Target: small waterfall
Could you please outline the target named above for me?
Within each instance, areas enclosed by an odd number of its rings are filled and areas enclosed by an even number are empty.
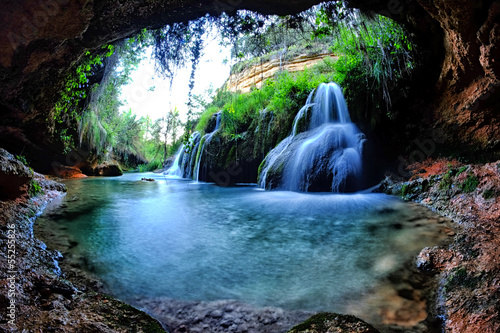
[[[310,94],[305,104],[297,114],[293,123],[292,134],[275,147],[266,157],[263,163],[259,177],[260,186],[267,189],[279,189],[295,191],[318,191],[347,192],[358,190],[362,187],[362,158],[363,146],[366,140],[364,134],[351,122],[346,103],[340,87],[334,83],[320,85],[317,89]]]
[[[184,154],[184,144],[182,144],[176,154],[176,157],[172,165],[168,170],[163,173],[166,175],[173,176],[183,178],[182,162]]]
[[[171,168],[168,169],[165,173],[166,175],[184,178],[190,178],[199,181],[200,167],[205,147],[209,144],[214,134],[219,130],[221,121],[221,112],[215,113],[215,125],[213,130],[202,137],[199,132],[194,132],[190,137],[188,143],[182,145],[177,154],[174,162]]]
[[[205,134],[201,140],[201,143],[198,151],[196,155],[196,160],[195,175],[193,178],[194,180],[199,181],[201,160],[202,160],[203,155],[205,146],[210,143],[211,140],[214,134],[219,130],[220,126],[221,116],[221,112],[215,113],[216,117],[216,124],[214,129],[212,132]]]

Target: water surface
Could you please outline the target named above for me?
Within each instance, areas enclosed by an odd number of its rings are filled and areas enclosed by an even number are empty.
[[[186,301],[197,300],[208,301],[226,299],[240,300],[258,306],[275,306],[290,310],[341,311],[354,301],[359,300],[389,274],[398,269],[426,246],[435,244],[443,237],[438,231],[438,224],[429,219],[429,211],[382,194],[317,194],[276,191],[264,191],[254,186],[243,186],[227,188],[184,180],[167,179],[161,175],[131,173],[117,178],[91,178],[67,181],[68,193],[60,202],[48,208],[37,221],[37,228],[51,248],[51,240],[67,240],[68,247],[61,249],[69,260],[78,261],[86,269],[99,276],[111,293],[122,299],[165,297]],[[154,182],[141,181],[141,177],[154,178]]]

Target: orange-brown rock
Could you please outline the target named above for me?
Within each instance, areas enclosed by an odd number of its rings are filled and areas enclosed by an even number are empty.
[[[318,63],[327,57],[336,58],[334,54],[330,52],[325,52],[318,54],[302,54],[290,60],[284,60],[279,58],[278,56],[274,57],[270,60],[257,64],[245,69],[241,72],[230,76],[226,83],[226,88],[230,91],[234,92],[239,91],[244,93],[250,91],[252,87],[260,88],[265,80],[270,78],[280,71],[297,72],[309,68]]]
[[[448,247],[442,248],[435,247],[424,249],[417,259],[417,265],[422,270],[440,274],[442,285],[439,291],[439,310],[445,321],[445,332],[453,333],[470,332],[498,332],[500,328],[500,315],[498,305],[500,294],[500,225],[500,161],[483,165],[464,165],[449,161],[447,170],[441,173],[429,173],[429,170],[439,170],[442,166],[443,160],[436,160],[437,168],[430,159],[421,164],[412,166],[413,180],[405,183],[405,197],[422,203],[443,214],[454,218],[458,223],[454,240]],[[396,185],[392,194],[402,190]],[[425,181],[428,186],[421,186]]]

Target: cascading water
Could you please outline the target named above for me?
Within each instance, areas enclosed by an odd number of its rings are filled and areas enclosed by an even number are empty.
[[[182,144],[176,154],[176,157],[172,165],[164,174],[166,175],[183,178],[183,173],[182,164],[184,153],[184,144]]]
[[[310,94],[305,104],[295,118],[291,135],[286,138],[269,153],[263,163],[262,170],[259,177],[259,186],[269,189],[279,189],[295,191],[316,191],[351,192],[362,188],[362,158],[363,146],[366,140],[364,134],[351,122],[346,103],[340,87],[334,83],[320,85],[317,89]]]
[[[214,134],[219,130],[220,126],[221,116],[221,112],[219,112],[215,114],[216,116],[216,123],[215,127],[213,131],[204,135],[201,141],[200,145],[199,150],[196,155],[196,163],[194,179],[199,182],[200,168],[201,162],[203,155],[205,146],[209,144]]]
[[[221,112],[219,112],[214,115],[216,119],[214,128],[212,132],[206,134],[202,137],[199,132],[194,132],[190,137],[189,142],[181,147],[177,153],[174,163],[165,173],[166,175],[183,178],[191,178],[199,182],[200,167],[205,147],[209,144],[213,136],[219,130],[221,121]]]

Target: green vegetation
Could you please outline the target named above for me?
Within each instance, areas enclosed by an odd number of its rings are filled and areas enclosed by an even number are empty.
[[[318,68],[313,67],[312,69],[297,73],[280,72],[273,80],[267,80],[261,89],[256,89],[248,93],[234,93],[220,90],[201,117],[195,130],[203,131],[208,121],[214,113],[222,110],[222,122],[221,129],[224,136],[234,136],[248,128],[253,120],[259,117],[260,111],[265,110],[274,114],[273,122],[275,129],[283,133],[283,138],[289,134],[291,121],[297,112],[305,102],[310,92],[321,83],[331,81],[332,77],[331,75],[321,73]]]
[[[375,328],[363,321],[351,315],[345,315],[334,313],[318,313],[305,321],[289,330],[288,333],[313,332],[324,333],[329,332],[333,332],[332,329],[338,330],[342,332],[353,331],[360,331],[368,333],[373,333],[378,332]]]
[[[28,163],[25,156],[21,155],[15,155],[15,158],[25,165],[28,166]]]
[[[138,66],[144,55],[144,50],[152,44],[152,35],[146,31],[136,36],[93,53],[87,52],[86,56],[76,68],[74,73],[67,78],[65,90],[61,93],[61,98],[54,109],[54,134],[61,138],[66,152],[73,149],[82,148],[87,152],[99,163],[115,159],[119,160],[125,167],[134,168],[137,164],[148,163],[142,169],[151,170],[162,167],[167,156],[178,148],[177,137],[178,128],[180,124],[178,110],[167,111],[164,117],[153,121],[149,118],[137,117],[131,110],[121,111],[122,103],[120,99],[121,87],[130,83],[130,75]]]
[[[469,166],[464,166],[462,167],[458,170],[457,175],[459,175],[464,172],[468,170],[469,168]]]
[[[32,197],[45,193],[44,192],[41,187],[41,186],[36,179],[32,178],[30,181],[28,189],[28,192],[31,198]]]
[[[394,100],[403,97],[407,88],[404,84],[414,67],[412,59],[413,47],[404,30],[393,21],[384,17],[367,18],[357,12],[347,11],[331,5],[318,6],[296,17],[272,18],[261,22],[259,17],[249,16],[245,18],[256,29],[251,32],[242,32],[233,50],[234,57],[251,59],[233,66],[233,72],[241,71],[245,67],[260,62],[277,53],[290,54],[297,52],[291,44],[302,46],[302,51],[316,47],[317,51],[325,49],[325,45],[329,45],[331,51],[339,56],[338,60],[327,59],[319,64],[300,73],[291,74],[286,72],[280,72],[271,80],[267,80],[260,89],[244,94],[219,91],[200,118],[195,130],[202,132],[213,113],[222,110],[222,133],[227,136],[233,136],[248,128],[253,119],[257,118],[262,110],[273,113],[273,130],[281,133],[281,140],[289,134],[291,121],[296,113],[304,103],[310,91],[323,82],[335,81],[344,88],[349,107],[354,119],[366,120],[374,126],[384,117],[395,117],[391,108]],[[280,43],[279,38],[288,40]],[[255,37],[257,30],[261,34]],[[264,54],[259,59],[255,57]]]
[[[482,197],[487,200],[493,198],[497,194],[494,188],[491,188],[487,189],[483,192]]]
[[[464,287],[469,289],[473,289],[477,286],[481,279],[481,276],[470,276],[465,267],[460,266],[453,269],[452,271],[448,276],[444,285],[444,291],[449,292],[457,288]]]
[[[478,179],[475,175],[469,174],[462,184],[461,185],[461,190],[465,193],[469,193],[474,192],[479,184],[479,180]]]
[[[451,188],[453,181],[453,172],[454,171],[450,170],[448,172],[444,174],[440,183],[439,184],[439,189],[442,190],[447,190]]]
[[[406,196],[410,192],[410,188],[408,184],[403,184],[401,190],[401,194],[402,196]]]
[[[194,129],[203,133],[214,113],[221,111],[221,133],[227,140],[239,140],[243,132],[268,126],[268,131],[257,137],[256,153],[264,153],[289,134],[292,121],[312,90],[323,82],[335,81],[344,88],[353,120],[361,120],[374,126],[384,117],[396,117],[391,107],[398,98],[403,98],[407,89],[404,83],[415,66],[412,59],[413,47],[403,29],[390,19],[377,16],[368,18],[353,10],[346,9],[339,0],[311,8],[305,12],[291,16],[265,16],[247,11],[217,17],[205,16],[193,21],[173,24],[151,32],[143,31],[135,37],[88,52],[68,78],[52,116],[54,138],[61,138],[66,151],[77,148],[86,150],[99,162],[115,159],[130,167],[141,165],[139,170],[151,170],[163,167],[168,156],[176,152],[180,144],[178,136],[180,126],[184,126],[184,143]],[[193,93],[195,74],[207,35],[218,30],[221,44],[232,45],[232,57],[241,62],[232,68],[234,72],[274,56],[284,62],[301,53],[317,53],[329,50],[339,56],[337,60],[327,59],[321,63],[300,73],[279,72],[273,79],[266,81],[260,89],[244,94],[219,90],[211,101]],[[191,66],[189,85],[187,122],[181,124],[178,110],[166,110],[163,119],[137,118],[131,110],[121,112],[120,91],[122,86],[130,82],[130,73],[136,69],[143,56],[143,50],[152,45],[157,72],[172,80],[178,67]]]
[[[80,112],[92,86],[92,79],[98,75],[103,66],[104,59],[111,56],[114,52],[114,45],[106,45],[99,50],[93,53],[87,51],[84,58],[76,68],[74,72],[67,77],[64,87],[61,92],[61,97],[54,107],[52,114],[51,119],[47,119],[49,124],[52,124],[51,128],[53,135],[61,138],[66,153],[70,151],[75,145],[72,133],[74,130],[75,120],[79,120],[81,116]]]
[[[340,20],[338,14],[329,14],[337,18],[332,23],[332,16],[328,16],[328,11],[321,9],[317,17],[321,27],[329,27],[327,31],[334,36],[332,51],[340,56],[339,60],[331,64],[334,75],[333,80],[343,87],[352,116],[357,119],[368,119],[372,125],[376,125],[382,117],[392,118],[396,116],[392,108],[394,102],[405,97],[409,89],[406,84],[415,66],[413,59],[413,46],[403,28],[389,18],[378,16],[374,18],[368,18],[361,15],[348,14],[346,19]],[[325,35],[324,30],[320,30],[318,39]]]
[[[22,163],[28,168],[31,178],[29,183],[28,186],[28,193],[30,197],[33,197],[44,193],[44,192],[41,186],[38,181],[34,178],[34,170],[30,167],[28,162],[25,156],[21,155],[15,155],[15,158]]]

